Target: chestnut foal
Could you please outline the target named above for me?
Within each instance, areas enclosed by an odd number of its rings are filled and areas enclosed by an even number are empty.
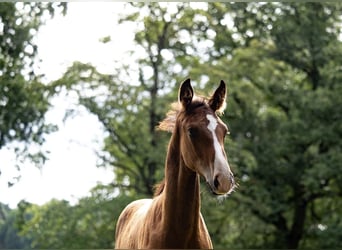
[[[158,189],[153,199],[145,199],[134,201],[125,208],[119,218],[117,223],[115,248],[128,249],[128,248],[141,249],[152,248],[156,249],[167,248],[202,248],[209,249],[213,248],[211,240],[203,218],[200,211],[200,176],[204,177],[212,192],[217,195],[224,195],[230,193],[235,187],[233,175],[230,169],[224,149],[224,138],[228,131],[226,126],[216,114],[224,109],[225,105],[226,89],[225,83],[222,81],[210,99],[195,97],[189,78],[182,83],[179,92],[179,101],[168,114],[167,118],[161,122],[159,128],[173,133],[169,143],[165,167],[165,179]]]

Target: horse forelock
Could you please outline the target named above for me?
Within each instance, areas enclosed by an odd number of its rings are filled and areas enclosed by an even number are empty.
[[[160,130],[170,132],[172,133],[174,129],[176,123],[176,119],[181,109],[181,104],[177,103],[179,102],[175,102],[171,104],[171,109],[167,112],[166,117],[163,121],[160,122],[158,127],[156,127]]]
[[[199,107],[208,106],[209,109],[208,102],[208,101],[205,97],[195,96],[194,97],[191,103],[187,108],[188,109],[184,110],[181,103],[177,102],[172,103],[171,105],[171,109],[167,112],[166,117],[164,120],[159,123],[158,129],[164,131],[171,132],[171,134],[174,130],[176,123],[178,115],[182,112],[184,112],[188,114],[192,112]]]

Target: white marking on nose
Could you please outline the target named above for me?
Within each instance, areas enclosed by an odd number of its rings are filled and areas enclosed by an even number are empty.
[[[223,154],[221,146],[217,138],[215,131],[218,124],[217,120],[213,115],[209,114],[206,115],[206,116],[209,122],[208,126],[207,127],[211,132],[213,137],[213,141],[215,152],[215,160],[214,165],[218,167],[227,166],[228,168],[229,170],[229,167]]]

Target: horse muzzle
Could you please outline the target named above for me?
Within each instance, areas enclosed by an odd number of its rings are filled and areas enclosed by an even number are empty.
[[[224,195],[229,193],[233,191],[234,187],[236,186],[233,174],[230,172],[228,175],[220,174],[215,175],[212,181],[208,182],[209,185],[213,194],[218,195]]]

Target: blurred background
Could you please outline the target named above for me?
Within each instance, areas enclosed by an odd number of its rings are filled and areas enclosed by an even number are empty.
[[[342,3],[336,3],[140,3],[85,3],[1,2],[0,7],[0,248],[45,248],[104,249],[113,248],[116,221],[123,208],[132,200],[152,196],[154,185],[163,180],[165,155],[170,134],[154,129],[164,117],[172,102],[176,101],[179,83],[189,76],[195,89],[207,95],[215,89],[222,78],[228,85],[227,109],[222,117],[231,132],[225,143],[228,159],[239,185],[236,191],[223,201],[217,200],[202,186],[202,211],[215,248],[342,248],[342,153],[342,84]]]

